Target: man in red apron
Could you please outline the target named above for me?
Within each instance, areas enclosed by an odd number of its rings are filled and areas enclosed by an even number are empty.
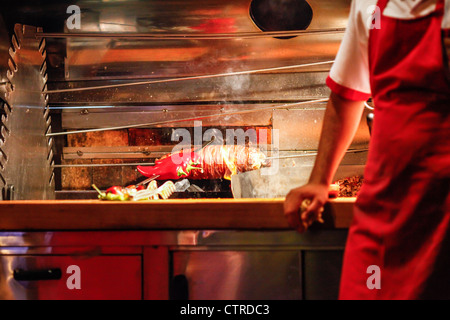
[[[292,190],[285,199],[285,215],[292,226],[302,232],[315,220],[327,199],[328,187],[343,156],[353,138],[361,118],[365,102],[371,95],[375,106],[372,133],[363,184],[355,205],[353,222],[350,228],[344,256],[339,299],[450,299],[450,84],[447,52],[449,11],[445,0],[353,0],[348,27],[327,83],[332,91],[324,119],[324,124],[315,165],[308,184]],[[306,211],[299,217],[299,207],[304,199],[310,199],[311,203]]]

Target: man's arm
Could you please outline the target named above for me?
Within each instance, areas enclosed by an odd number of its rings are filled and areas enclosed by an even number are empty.
[[[313,221],[317,220],[324,205],[328,200],[328,190],[337,169],[344,155],[351,143],[358,128],[364,108],[364,101],[356,101],[348,100],[334,93],[332,93],[328,102],[324,117],[321,135],[319,142],[318,153],[308,184],[291,190],[287,196],[284,205],[284,213],[290,225],[302,233]],[[306,198],[312,202],[300,217],[299,211],[301,204]]]

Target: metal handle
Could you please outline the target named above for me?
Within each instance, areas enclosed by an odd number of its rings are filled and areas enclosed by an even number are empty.
[[[374,119],[374,114],[375,113],[371,112],[369,113],[368,114],[366,120],[367,120],[367,124],[369,129],[370,136],[372,132],[373,121]]]
[[[187,277],[184,275],[180,274],[173,277],[170,287],[170,300],[189,300],[189,289]]]
[[[0,200],[13,200],[15,199],[14,194],[15,192],[14,185],[7,185],[1,189],[1,195]]]
[[[61,269],[59,268],[49,268],[51,269],[32,270],[14,269],[13,274],[14,279],[18,281],[30,281],[51,280],[57,280],[61,279],[62,275]]]

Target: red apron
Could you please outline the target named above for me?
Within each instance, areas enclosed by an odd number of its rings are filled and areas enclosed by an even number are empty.
[[[371,29],[369,39],[369,63],[371,75],[371,86],[375,108],[370,147],[363,184],[356,203],[353,222],[350,228],[344,259],[339,299],[450,299],[450,86],[447,76],[448,67],[443,54],[441,27],[444,1],[440,1],[435,13],[413,20],[402,20],[381,16],[381,29]],[[379,0],[378,5],[383,13],[388,0]],[[379,273],[371,266],[378,266]],[[379,290],[375,285],[379,279]]]

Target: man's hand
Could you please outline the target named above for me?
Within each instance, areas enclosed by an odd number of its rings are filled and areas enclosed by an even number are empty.
[[[346,99],[336,94],[331,93],[324,116],[323,126],[319,143],[318,152],[315,162],[308,184],[290,191],[286,198],[284,205],[284,213],[290,226],[303,233],[313,222],[320,219],[324,204],[328,201],[329,188],[336,171],[358,128],[364,109],[364,101],[354,101]],[[302,211],[302,202],[305,207],[304,199],[310,200],[310,204]]]
[[[291,190],[286,197],[284,204],[284,214],[286,217],[290,226],[299,232],[303,232],[315,221],[321,221],[321,216],[323,209],[323,207],[328,200],[329,189],[329,185],[315,184],[310,183],[308,184]]]

